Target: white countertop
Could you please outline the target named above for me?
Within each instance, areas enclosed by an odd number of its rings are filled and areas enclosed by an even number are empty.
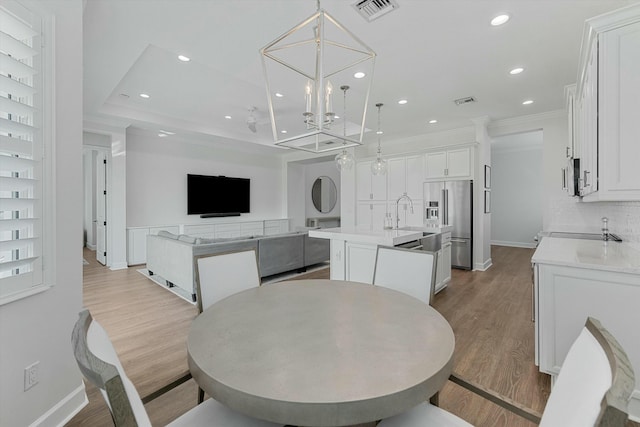
[[[640,274],[640,252],[635,246],[625,242],[621,242],[559,238],[551,237],[543,237],[532,258],[533,263],[578,267],[636,274]]]
[[[357,243],[366,243],[371,244],[393,246],[419,239],[423,236],[423,231],[417,230],[385,230],[373,231],[354,228],[340,227],[342,228],[329,228],[313,230],[309,230],[309,236],[312,237],[336,240],[347,241]]]

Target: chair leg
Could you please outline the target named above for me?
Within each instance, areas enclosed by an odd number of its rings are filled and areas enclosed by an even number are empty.
[[[198,390],[198,404],[199,404],[203,403],[204,399],[204,390],[199,387]]]

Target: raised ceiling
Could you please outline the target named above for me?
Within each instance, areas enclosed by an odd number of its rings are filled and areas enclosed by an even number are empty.
[[[368,108],[367,129],[377,128],[375,103],[383,102],[382,127],[385,141],[472,125],[470,119],[482,116],[495,120],[564,109],[563,87],[576,81],[579,51],[585,19],[636,2],[620,0],[398,0],[399,8],[369,23],[351,7],[355,0],[322,0],[320,6],[377,52],[375,76]],[[241,144],[250,143],[273,146],[273,139],[268,118],[267,101],[259,49],[316,11],[316,0],[87,0],[84,13],[84,111],[86,120],[131,126],[156,134],[163,130],[174,133],[169,138],[192,138]],[[512,18],[504,26],[492,27],[489,23],[493,16],[507,12]],[[452,100],[472,95],[478,102],[457,106]],[[246,121],[255,106],[256,132],[250,131]],[[375,131],[365,134],[365,144],[376,141]],[[510,75],[509,71],[516,67],[524,67],[522,74]],[[177,60],[179,54],[192,58],[188,63]],[[302,110],[304,93],[284,95],[290,97],[299,96]],[[397,104],[400,98],[409,101],[404,105]],[[147,93],[150,98],[140,98],[139,93]],[[529,98],[534,104],[521,105]]]

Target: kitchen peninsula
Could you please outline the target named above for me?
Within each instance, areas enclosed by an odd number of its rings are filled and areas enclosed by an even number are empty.
[[[439,235],[450,237],[451,226],[444,227],[408,227],[397,229],[373,230],[365,230],[357,228],[332,228],[313,230],[309,230],[309,236],[319,238],[330,239],[330,259],[331,271],[330,276],[332,280],[345,280],[372,283],[375,263],[377,245],[394,246],[412,246],[412,242],[416,242],[425,237]],[[450,258],[448,271],[450,271]]]

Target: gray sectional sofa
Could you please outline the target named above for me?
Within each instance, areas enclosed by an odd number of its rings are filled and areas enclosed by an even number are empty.
[[[169,286],[177,286],[189,294],[195,302],[196,293],[194,257],[200,255],[213,254],[237,250],[252,249],[257,251],[260,276],[264,277],[295,270],[302,270],[312,265],[329,260],[329,240],[309,237],[307,232],[295,232],[270,236],[259,236],[235,238],[211,239],[200,238],[184,235],[177,235],[166,232],[161,232],[157,235],[147,235],[147,269],[151,275],[157,275],[166,280]]]

